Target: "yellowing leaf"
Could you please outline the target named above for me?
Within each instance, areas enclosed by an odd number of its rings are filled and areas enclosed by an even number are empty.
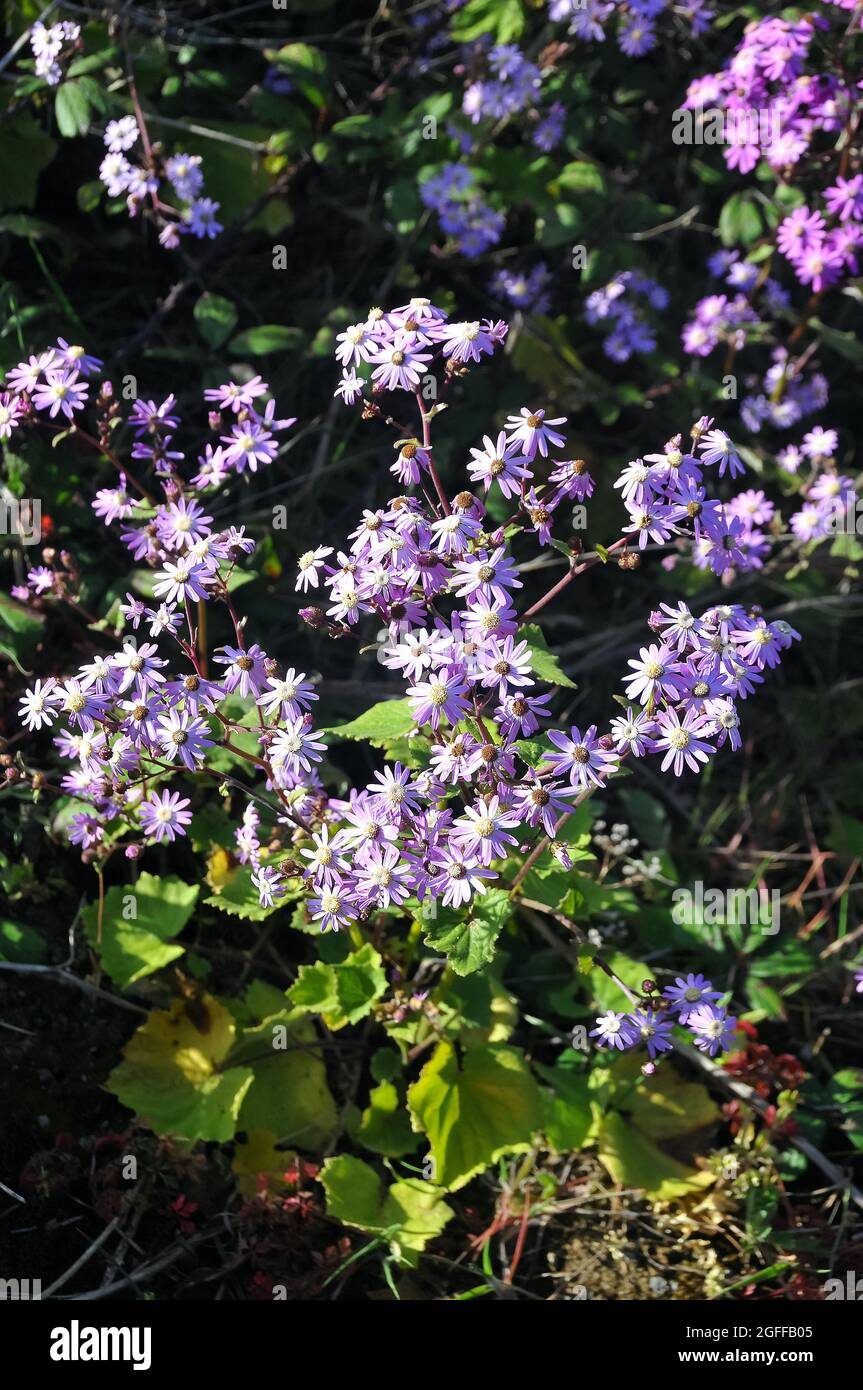
[[[232,854],[227,850],[217,846],[209,856],[206,876],[206,881],[210,888],[216,893],[220,892],[224,887],[237,873],[239,865],[232,861]]]
[[[715,1123],[720,1118],[720,1110],[703,1085],[684,1081],[671,1066],[663,1066],[647,1085],[635,1087],[627,1102],[627,1109],[631,1114],[633,1123],[646,1136],[658,1141],[674,1138]]]
[[[276,1137],[270,1130],[256,1129],[248,1132],[246,1142],[236,1144],[231,1166],[237,1180],[239,1190],[245,1196],[253,1196],[261,1191],[263,1185],[269,1192],[278,1192],[288,1186],[284,1174],[297,1161],[291,1151],[281,1151],[276,1148]]]
[[[670,1201],[696,1192],[714,1183],[713,1173],[689,1168],[665,1154],[616,1111],[610,1111],[603,1117],[598,1136],[598,1157],[615,1182],[626,1188],[643,1190],[649,1199]]]
[[[442,1042],[407,1095],[414,1126],[427,1134],[435,1167],[435,1180],[446,1189],[456,1190],[506,1152],[528,1152],[533,1132],[542,1126],[542,1109],[539,1089],[521,1053],[509,1046],[491,1045],[466,1050],[460,1064],[453,1045]]]
[[[175,1000],[168,1010],[154,1010],[126,1045],[123,1061],[112,1071],[107,1084],[121,1102],[139,1115],[155,1132],[187,1138],[226,1141],[234,1135],[240,1108],[254,1076],[251,1067],[235,1066],[221,1072],[220,1067],[234,1043],[236,1026],[231,1014],[210,995],[205,995],[194,1005],[194,1022],[184,1000]]]

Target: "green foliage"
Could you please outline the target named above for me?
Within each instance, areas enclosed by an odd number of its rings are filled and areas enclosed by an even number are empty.
[[[355,719],[347,723],[320,730],[337,738],[368,742],[375,746],[381,746],[389,740],[407,735],[415,726],[410,701],[406,698],[389,700],[375,704]]]
[[[101,939],[99,932],[99,904],[91,902],[81,915],[88,939],[97,951],[102,967],[121,988],[132,984],[183,955],[185,949],[173,940],[182,930],[192,915],[199,892],[197,885],[190,885],[173,876],[163,878],[143,871],[132,888],[113,886],[106,892],[101,917]]]
[[[386,979],[380,955],[371,944],[367,943],[338,964],[319,963],[300,967],[297,981],[289,990],[289,998],[297,1010],[320,1013],[329,1028],[336,1030],[350,1023],[356,1023],[367,1015],[386,989]]]
[[[386,1188],[372,1167],[349,1154],[326,1159],[321,1174],[321,1181],[325,1189],[329,1216],[373,1234],[386,1241],[398,1262],[408,1266],[416,1265],[418,1255],[428,1243],[442,1232],[453,1213],[442,1197],[441,1188],[420,1178],[397,1181]]]
[[[439,908],[434,923],[426,928],[424,939],[428,946],[445,954],[452,970],[459,976],[469,975],[493,960],[496,952],[496,943],[501,931],[511,915],[511,906],[508,893],[498,889],[492,889],[472,901],[469,916],[453,909]]]
[[[540,679],[553,685],[576,689],[576,685],[564,672],[557,657],[551,652],[540,628],[535,624],[527,624],[521,628],[519,633],[520,639],[526,642],[530,651],[532,668]]]

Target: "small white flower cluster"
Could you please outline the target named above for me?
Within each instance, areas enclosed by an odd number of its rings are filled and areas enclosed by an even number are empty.
[[[80,38],[80,26],[72,21],[61,21],[49,27],[38,21],[33,26],[30,36],[30,42],[35,61],[35,75],[42,78],[51,86],[56,86],[62,81],[63,71],[59,60],[65,49],[70,45],[76,44]]]

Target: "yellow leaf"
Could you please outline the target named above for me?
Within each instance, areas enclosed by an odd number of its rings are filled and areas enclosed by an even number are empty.
[[[218,892],[235,877],[239,866],[233,861],[230,852],[223,848],[217,846],[209,856],[206,877],[206,881],[214,892]]]
[[[237,1028],[231,1014],[211,996],[206,994],[192,1003],[177,999],[168,1010],[154,1010],[125,1047],[124,1059],[109,1077],[109,1085],[121,1101],[140,1116],[158,1133],[168,1133],[190,1139],[198,1138],[225,1141],[233,1136],[241,1104],[254,1078],[250,1067],[236,1066],[223,1071],[220,1067],[234,1043]]]

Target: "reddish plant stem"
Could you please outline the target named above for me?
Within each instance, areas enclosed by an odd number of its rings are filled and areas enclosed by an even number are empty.
[[[588,569],[599,563],[602,557],[597,554],[586,559],[574,567],[522,615],[519,621],[523,623],[539,612],[571,583],[574,578]],[[606,553],[610,554],[627,545],[628,537],[622,536],[609,547]]]
[[[429,451],[429,472],[439,499],[446,515],[451,515],[451,507],[437,471],[431,451],[431,421],[423,406],[421,393],[418,389],[415,394],[422,424],[423,442],[423,447]]]

